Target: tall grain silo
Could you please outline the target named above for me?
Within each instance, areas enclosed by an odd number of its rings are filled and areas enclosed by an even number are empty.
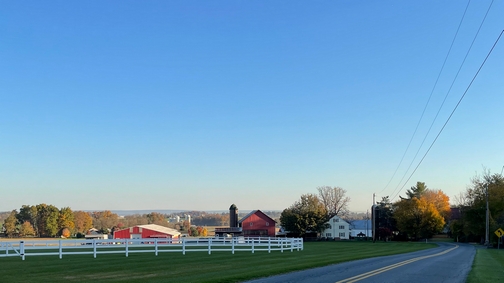
[[[229,209],[230,213],[230,227],[238,227],[238,209],[235,204],[232,204]]]

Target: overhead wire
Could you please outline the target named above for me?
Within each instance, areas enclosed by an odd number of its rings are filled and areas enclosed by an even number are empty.
[[[409,165],[398,184],[391,195],[393,195],[400,186],[405,177],[408,173],[410,169],[418,155],[436,120],[440,112],[443,107],[446,100],[461,70],[464,65],[467,58],[473,46],[475,41],[477,38],[482,27],[491,8],[493,4],[494,0],[492,0],[485,14],[473,39],[457,72],[439,108],[429,128],[416,152]],[[401,190],[405,187],[403,186]]]
[[[424,115],[439,81],[441,75],[443,71],[450,54],[455,41],[458,35],[459,31],[464,19],[468,9],[471,0],[468,1],[461,19],[459,23],[455,34],[453,38],[448,51],[444,59],[443,63],[435,81],[434,85],[431,91],[427,101],[423,109],[422,113],[413,133],[399,163],[396,168],[392,176],[388,182],[385,186],[379,193],[380,193],[386,190],[395,176],[403,161],[418,130],[420,124],[423,119]],[[402,178],[401,181],[402,183]]]
[[[504,30],[502,30],[495,42],[482,63],[475,74],[461,97],[449,116],[438,133],[433,141],[415,168],[406,181],[403,185],[401,189],[404,188],[404,187],[411,178],[423,161],[435,143],[455,112],[467,93],[476,78],[489,57],[497,44],[501,37],[504,32]],[[391,199],[392,201],[397,195],[397,194]]]

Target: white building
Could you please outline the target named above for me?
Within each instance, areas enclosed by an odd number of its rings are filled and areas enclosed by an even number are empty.
[[[353,220],[355,221],[350,221],[351,233],[351,237],[372,237],[372,225],[371,220]]]
[[[322,237],[330,238],[349,239],[350,239],[350,224],[344,220],[337,216],[335,216],[329,220],[329,228],[325,229],[321,234]]]

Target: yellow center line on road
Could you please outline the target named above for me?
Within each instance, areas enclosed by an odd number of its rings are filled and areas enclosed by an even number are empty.
[[[418,257],[387,266],[371,271],[352,277],[339,281],[335,282],[338,283],[351,283],[359,281],[378,274],[391,270],[404,265],[424,259],[438,256],[446,254],[459,247],[457,244],[455,247],[449,249],[439,253],[425,256]]]

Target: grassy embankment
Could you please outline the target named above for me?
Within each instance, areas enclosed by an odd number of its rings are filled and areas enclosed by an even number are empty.
[[[157,257],[151,253],[130,254],[127,258],[123,255],[117,254],[99,254],[96,259],[89,255],[67,255],[60,259],[56,256],[38,256],[26,257],[25,262],[16,257],[6,258],[0,258],[1,269],[0,274],[2,282],[152,282],[237,282],[250,279],[333,264],[353,260],[415,251],[435,247],[435,244],[415,243],[403,243],[339,242],[308,242],[303,251],[283,252],[276,251],[269,254],[265,252],[238,252],[233,255],[229,252],[215,252],[210,255],[204,252],[194,252],[183,255],[179,253],[160,253]]]
[[[472,269],[468,276],[467,281],[468,283],[485,282],[500,282],[504,281],[504,250],[488,249],[481,248],[478,249],[474,260]]]

